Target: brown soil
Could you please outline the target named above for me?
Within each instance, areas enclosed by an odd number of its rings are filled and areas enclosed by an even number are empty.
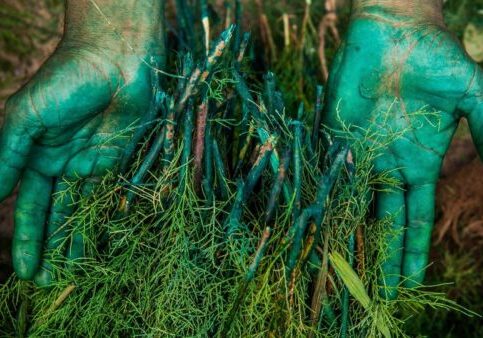
[[[477,156],[475,151],[472,152],[473,146],[470,139],[465,140],[460,140],[454,145],[453,150],[450,154],[458,153],[458,160],[452,163],[453,167],[450,173],[441,179],[438,186],[437,197],[438,212],[441,213],[434,232],[435,242],[435,246],[443,241],[448,240],[461,247],[468,247],[468,249],[475,249],[480,246],[483,246],[483,165]],[[466,160],[461,158],[466,155]]]

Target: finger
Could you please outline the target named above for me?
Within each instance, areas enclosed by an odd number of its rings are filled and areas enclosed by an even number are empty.
[[[94,146],[81,152],[71,159],[66,166],[65,172],[68,177],[82,178],[97,177],[105,176],[108,172],[117,172],[120,163],[122,152],[122,147],[112,144],[108,145]]]
[[[0,201],[10,195],[18,182],[29,155],[33,142],[31,134],[34,128],[28,128],[22,121],[22,117],[17,112],[21,107],[19,102],[18,106],[13,100],[9,100],[6,111],[7,113],[5,122],[0,133]],[[11,108],[13,104],[16,104],[15,108]]]
[[[59,261],[65,255],[66,242],[68,233],[66,229],[66,220],[71,216],[74,211],[74,195],[71,188],[73,182],[65,179],[59,179],[55,185],[49,217],[47,224],[47,229],[45,238],[44,251],[40,266],[34,278],[35,283],[40,287],[45,287],[52,284],[55,274],[55,265],[52,261],[56,260]]]
[[[66,254],[67,260],[71,262],[79,259],[85,257],[85,243],[84,239],[86,235],[86,224],[82,220],[78,218],[77,220],[74,220],[73,228],[73,232],[71,235],[70,245],[69,246]],[[99,180],[94,178],[89,178],[91,179],[86,179],[81,191],[81,199],[84,200],[88,199],[92,194],[95,188],[99,182]]]
[[[483,72],[479,66],[473,63],[470,69],[474,69],[474,73],[471,80],[469,87],[463,99],[458,103],[458,109],[464,113],[467,118],[473,139],[478,150],[481,158],[483,161]]]
[[[407,219],[408,226],[406,231],[404,257],[403,262],[403,275],[406,279],[404,283],[405,287],[413,287],[418,285],[423,281],[426,267],[428,263],[428,256],[430,245],[431,234],[434,222],[435,198],[435,184],[411,185],[406,195]]]
[[[52,188],[52,179],[31,170],[26,170],[20,185],[16,206],[15,215],[15,225],[12,248],[13,264],[18,277],[21,279],[29,280],[33,278],[38,268],[40,261],[44,236],[44,230],[47,213],[49,207]]]
[[[385,238],[386,250],[383,254],[384,260],[382,266],[382,276],[380,282],[380,293],[382,297],[389,299],[395,299],[397,296],[397,288],[400,282],[403,255],[404,235],[404,228],[406,224],[406,213],[404,191],[397,187],[385,186],[376,194],[376,218],[380,220],[387,218],[391,221],[391,227]]]

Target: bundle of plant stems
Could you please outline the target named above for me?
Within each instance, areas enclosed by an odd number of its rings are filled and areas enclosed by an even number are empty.
[[[227,26],[217,39],[211,40],[211,27],[206,0],[195,10],[183,0],[177,0],[177,54],[173,53],[170,63],[179,65],[179,75],[164,75],[153,65],[153,100],[149,117],[136,132],[145,135],[133,159],[122,164],[122,175],[106,175],[91,194],[81,196],[76,213],[63,226],[72,233],[83,233],[87,257],[74,261],[52,260],[56,273],[54,285],[41,289],[13,277],[0,290],[0,335],[5,336],[228,336],[313,336],[333,337],[358,336],[403,336],[404,317],[429,306],[464,310],[430,289],[399,290],[399,299],[391,302],[380,297],[377,285],[390,219],[375,222],[369,216],[373,186],[394,184],[385,174],[373,175],[370,164],[379,150],[355,139],[347,127],[345,141],[331,139],[329,130],[319,129],[323,106],[323,87],[317,86],[312,109],[287,107],[284,103],[284,94],[278,91],[275,75],[268,71],[260,81],[251,70],[250,35],[234,25]],[[379,136],[376,128],[365,131],[372,140],[381,138],[378,147],[392,138]],[[74,183],[55,198],[63,198],[67,194],[82,194]],[[193,29],[194,14],[199,12],[201,30]],[[236,1],[236,22],[241,18],[240,1]],[[196,38],[195,31],[202,32],[202,40]]]

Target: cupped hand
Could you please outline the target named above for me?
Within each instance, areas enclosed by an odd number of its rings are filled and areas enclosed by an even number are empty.
[[[119,39],[112,42],[118,46],[112,49],[103,41],[99,42],[87,39],[88,43],[67,36],[56,51],[37,73],[31,81],[9,99],[6,105],[6,118],[0,134],[0,200],[8,196],[20,181],[15,217],[15,226],[13,242],[13,263],[17,276],[22,279],[35,279],[40,284],[48,284],[51,277],[51,266],[45,253],[53,250],[64,242],[67,235],[62,227],[66,219],[74,210],[75,201],[71,195],[65,198],[56,198],[56,193],[66,190],[70,181],[81,179],[86,182],[84,190],[91,190],[93,181],[110,171],[115,173],[124,157],[131,155],[124,150],[134,148],[127,145],[138,140],[132,138],[136,128],[148,113],[152,95],[151,70],[146,60],[150,60],[149,49],[142,53],[136,53],[126,46],[123,51],[117,48],[123,44]],[[83,252],[82,235],[73,234],[64,254],[71,259],[81,256]]]
[[[331,71],[328,86],[327,110],[325,123],[330,127],[340,131],[347,127],[362,138],[365,130],[371,130],[377,139],[366,138],[367,146],[380,142],[375,148],[380,148],[373,163],[376,172],[387,172],[401,184],[401,188],[387,187],[378,187],[375,198],[376,216],[380,218],[391,217],[393,221],[393,230],[387,239],[388,248],[383,266],[382,294],[390,298],[397,297],[396,287],[401,284],[410,288],[421,283],[427,266],[431,234],[434,221],[435,189],[443,159],[460,119],[464,116],[468,121],[474,141],[483,157],[483,76],[481,68],[472,61],[452,35],[446,31],[441,17],[435,16],[431,18],[412,18],[375,6],[354,13],[346,38],[338,52]]]

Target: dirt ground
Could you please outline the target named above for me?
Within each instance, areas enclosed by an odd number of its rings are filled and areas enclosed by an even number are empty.
[[[483,243],[483,165],[479,159],[470,138],[465,139],[457,139],[453,144],[452,150],[448,155],[448,160],[446,164],[447,175],[441,178],[438,188],[437,195],[438,210],[440,215],[434,234],[437,244],[446,239],[450,239],[456,244],[463,246],[481,246]]]

